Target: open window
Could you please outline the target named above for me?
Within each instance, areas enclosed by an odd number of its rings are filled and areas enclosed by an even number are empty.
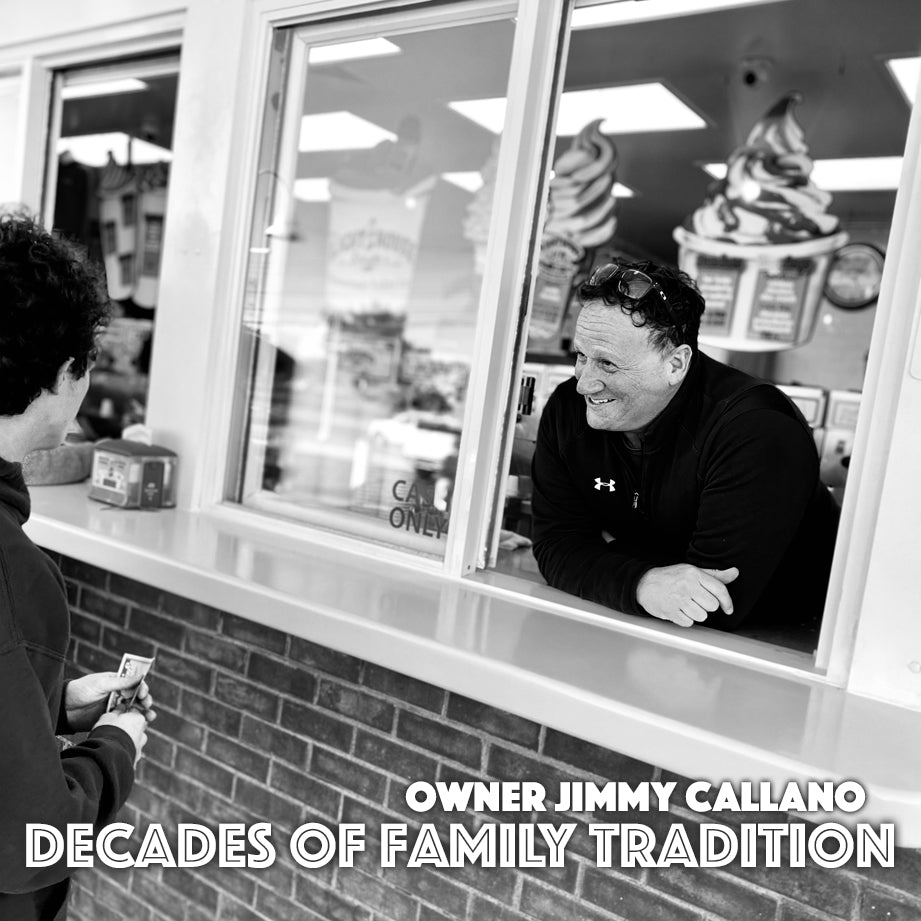
[[[644,3],[576,3],[558,109],[551,179],[522,360],[520,398],[507,449],[501,527],[530,537],[530,468],[541,410],[554,389],[573,374],[571,343],[578,309],[578,288],[596,265],[650,259],[683,268],[696,279],[709,304],[701,325],[701,348],[716,359],[779,385],[801,409],[813,430],[823,481],[839,503],[843,500],[906,134],[919,74],[919,20],[913,4],[889,0],[874,7],[874,29],[868,33],[859,3],[803,0],[676,4],[651,0]],[[741,176],[740,151],[752,133],[780,123],[779,113],[803,133],[795,142],[813,165],[810,181],[831,199],[821,212],[815,237],[798,243],[751,236],[728,243],[714,225],[736,220],[725,200],[714,205],[713,188],[728,172]],[[488,564],[507,588],[521,580],[544,583],[529,549],[504,550],[495,530]],[[818,626],[802,631],[760,629],[746,632],[754,638],[812,653],[818,640]],[[694,216],[708,200],[712,207],[695,231]],[[488,119],[490,100],[481,100],[480,118]],[[740,194],[757,198],[759,190],[745,187]]]
[[[483,287],[482,260],[491,226],[491,203],[484,198],[471,210],[471,183],[481,183],[480,168],[498,154],[515,29],[514,8],[504,4],[463,4],[395,17],[320,23],[275,30],[249,249],[236,405],[237,453],[231,461],[226,496],[246,507],[408,551],[422,558],[443,559],[453,516],[455,472],[465,445],[464,418]],[[489,129],[469,117],[465,101],[485,94],[496,99],[495,117]]]
[[[91,387],[77,419],[87,438],[119,437],[124,427],[145,420],[151,351],[158,297],[161,256],[166,215],[179,68],[179,56],[173,53],[57,71],[55,76],[44,207],[46,225],[87,249],[89,256],[103,266],[113,313],[109,326],[100,337]]]

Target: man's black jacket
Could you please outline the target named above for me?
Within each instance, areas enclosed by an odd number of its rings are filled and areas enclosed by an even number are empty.
[[[534,555],[549,585],[627,613],[645,613],[635,598],[638,581],[649,568],[684,562],[708,569],[739,568],[740,576],[728,586],[735,613],[712,612],[705,624],[730,631],[751,620],[762,624],[803,623],[821,616],[837,526],[838,508],[819,478],[818,456],[811,431],[794,405],[777,388],[697,353],[685,381],[663,412],[641,434],[641,447],[632,451],[622,433],[593,430],[587,425],[584,398],[577,393],[575,378],[561,384],[549,399],[542,416],[533,463]]]

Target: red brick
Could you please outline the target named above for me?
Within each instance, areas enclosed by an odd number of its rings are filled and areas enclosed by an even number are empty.
[[[184,868],[165,868],[162,872],[163,883],[168,887],[183,896],[191,903],[213,912],[217,910],[218,900],[218,890]]]
[[[156,610],[159,605],[162,593],[160,589],[111,572],[109,576],[108,588],[111,594],[118,596],[139,605]]]
[[[321,782],[302,770],[295,771],[277,762],[272,765],[269,784],[273,789],[302,803],[312,811],[317,811],[334,822],[338,816],[341,793],[332,786]]]
[[[189,721],[162,706],[156,700],[157,718],[148,731],[150,735],[162,735],[166,738],[173,740],[195,750],[201,750],[204,742],[205,732],[204,728]]]
[[[71,633],[73,637],[98,645],[101,638],[101,624],[96,620],[78,611],[73,611],[71,615]]]
[[[127,630],[174,650],[180,650],[185,633],[185,628],[174,621],[149,612],[139,607],[132,607],[130,611]]]
[[[860,921],[921,921],[921,903],[917,900],[911,900],[906,897],[898,898],[875,889],[869,889],[861,894],[859,913]]]
[[[211,758],[263,782],[268,778],[268,772],[269,760],[267,756],[235,741],[216,734],[210,734],[205,746],[205,754]]]
[[[215,700],[211,697],[206,697],[195,693],[188,689],[182,690],[180,712],[194,722],[199,723],[218,733],[234,737],[238,736],[242,719],[242,714],[231,706],[227,706]]]
[[[247,651],[245,647],[234,642],[229,641],[211,633],[205,633],[194,630],[187,630],[185,638],[185,651],[195,657],[238,673],[244,673]]]
[[[610,921],[609,916],[588,906],[557,890],[546,887],[526,879],[523,883],[519,909],[526,915],[538,921]],[[679,921],[667,913],[660,916],[656,921]],[[625,914],[618,917],[627,917]]]
[[[444,690],[435,686],[387,669],[369,664],[365,668],[361,682],[368,687],[418,707],[438,713],[442,712],[446,695]]]
[[[653,766],[602,747],[554,730],[547,730],[542,752],[545,756],[572,765],[578,769],[581,774],[595,774],[607,780],[625,781],[634,784],[652,780],[654,773]]]
[[[317,703],[323,707],[382,731],[390,731],[393,726],[395,707],[385,700],[332,681],[321,680],[317,696]]]
[[[385,869],[384,881],[389,884],[394,884],[418,898],[433,904],[450,917],[462,921],[466,916],[469,892],[466,888],[449,878],[447,871],[423,867],[408,868],[397,859],[397,866]]]
[[[308,743],[296,735],[286,732],[248,715],[244,715],[241,733],[241,740],[252,747],[270,754],[272,758],[281,759],[300,767],[305,764],[308,752]]]
[[[397,729],[397,736],[420,747],[471,767],[479,769],[482,759],[482,741],[475,736],[438,721],[407,711],[401,711],[398,716]]]
[[[647,880],[648,884],[688,904],[698,906],[712,913],[728,917],[744,916],[747,921],[774,921],[777,909],[777,896],[771,897],[763,891],[740,883],[730,876],[712,871],[691,869],[676,866],[650,870]]]
[[[255,715],[271,721],[275,720],[278,712],[279,700],[278,694],[237,677],[219,672],[215,677],[215,698],[230,706]]]
[[[313,701],[316,690],[316,678],[304,668],[285,664],[279,660],[257,653],[251,653],[247,673],[250,679],[305,702]]]
[[[304,737],[341,750],[346,751],[350,749],[354,730],[352,726],[314,707],[307,707],[286,699],[282,705],[280,722],[282,727]]]
[[[183,685],[189,686],[203,693],[210,693],[214,673],[213,669],[190,658],[178,655],[171,651],[160,647],[157,652],[155,667],[157,674],[161,674]]]
[[[222,894],[220,904],[219,915],[220,921],[266,921],[266,917],[262,914],[258,914],[226,894]]]
[[[524,915],[507,907],[493,902],[474,894],[471,905],[469,921],[532,921]]]
[[[588,869],[585,875],[582,894],[585,900],[609,911],[635,921],[661,921],[662,917],[672,921],[701,921],[701,912],[686,907],[676,900],[672,900],[647,887],[638,885],[604,870]],[[699,881],[702,886],[708,885],[709,879],[702,876]],[[730,917],[745,917],[734,910]]]
[[[361,664],[360,660],[348,655],[311,642],[299,637],[292,637],[289,654],[290,658],[302,664],[356,683],[359,679]]]
[[[269,791],[264,787],[250,781],[243,777],[238,777],[234,793],[234,802],[257,816],[259,821],[266,821],[283,831],[291,830],[301,823],[303,808],[300,804],[288,798]],[[278,838],[278,835],[273,835],[273,839]],[[266,871],[258,870],[260,874]]]
[[[418,905],[412,898],[389,887],[382,881],[354,868],[342,868],[339,872],[338,880],[340,892],[372,910],[389,921],[414,921]]]
[[[155,650],[154,645],[141,637],[106,625],[103,629],[102,636],[102,647],[117,656],[120,662],[123,653],[128,652],[147,657],[153,657]]]
[[[104,589],[107,583],[109,573],[105,570],[87,563],[62,555],[59,567],[64,575],[85,584]]]
[[[304,911],[303,907],[287,899],[280,898],[274,893],[263,887],[258,887],[256,898],[256,908],[274,921],[304,921]]]
[[[447,715],[449,719],[463,723],[479,730],[528,748],[537,749],[540,738],[541,725],[452,692],[448,700]]]
[[[315,776],[337,786],[376,802],[382,802],[386,787],[386,779],[382,774],[362,766],[350,758],[343,757],[323,748],[315,747],[312,753],[310,769]]]
[[[437,775],[438,762],[428,756],[388,738],[381,737],[364,731],[359,731],[356,737],[354,753],[356,758],[375,765],[391,773],[411,781],[420,780],[434,781]]]
[[[296,897],[299,903],[324,921],[371,921],[371,912],[366,908],[316,883],[312,871],[307,871],[296,882]]]
[[[288,637],[285,633],[247,619],[225,613],[222,617],[222,632],[227,636],[241,641],[267,651],[284,654],[287,647]]]
[[[125,603],[87,587],[82,587],[80,597],[80,605],[83,610],[98,617],[107,622],[122,627],[126,624],[127,620],[128,607]]]
[[[120,655],[104,651],[83,642],[78,642],[74,647],[73,659],[78,667],[86,673],[92,672],[117,670],[121,659]]]
[[[147,868],[134,871],[131,880],[131,890],[133,894],[161,915],[171,921],[182,921],[184,909],[184,901],[177,898],[175,894],[163,885],[159,872]],[[125,921],[124,915],[121,921]]]
[[[175,746],[163,736],[158,734],[149,733],[146,744],[143,749],[143,758],[150,759],[165,767],[172,767],[174,759]]]
[[[220,627],[221,623],[221,613],[210,606],[168,593],[163,592],[159,606],[160,612],[167,616],[171,617],[188,626],[198,627],[215,633]]]
[[[229,797],[233,787],[234,775],[219,764],[190,751],[180,748],[176,753],[175,767],[178,772],[195,780],[212,790]]]
[[[94,898],[95,903],[104,905],[118,913],[124,918],[139,919],[149,918],[149,911],[142,901],[132,894],[124,887],[97,873],[98,878]],[[123,882],[127,885],[127,879]]]

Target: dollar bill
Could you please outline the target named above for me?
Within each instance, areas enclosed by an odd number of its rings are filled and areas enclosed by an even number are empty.
[[[141,681],[147,674],[154,663],[154,659],[129,653],[124,653],[117,673],[119,677],[138,676],[139,680],[137,686],[126,691],[115,691],[110,695],[107,707],[107,712],[119,707],[130,708],[134,703],[139,690]]]

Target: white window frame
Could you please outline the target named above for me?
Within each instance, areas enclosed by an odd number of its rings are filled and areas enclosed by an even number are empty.
[[[180,451],[180,505],[187,510],[230,516],[243,528],[272,531],[279,543],[304,549],[320,540],[330,546],[330,535],[220,507],[217,500],[229,435],[226,412],[235,374],[243,258],[246,249],[269,42],[273,28],[344,12],[383,13],[414,5],[410,1],[374,2],[255,0],[231,4],[215,0],[194,0],[187,13],[172,13],[0,50],[0,72],[21,74],[21,200],[36,211],[40,208],[52,71],[183,45],[195,52],[182,59],[171,189],[175,201],[165,235],[157,335],[153,351],[148,419],[159,441]],[[921,100],[913,108],[864,389],[866,408],[859,420],[827,606],[826,626],[813,668],[759,654],[730,637],[708,635],[705,642],[656,624],[608,617],[619,629],[765,672],[785,672],[914,709],[921,709],[921,560],[921,483],[915,470],[921,439],[916,420],[921,417],[921,264],[915,255],[921,248]],[[499,164],[504,197],[497,197],[496,208],[515,225],[506,240],[490,240],[484,297],[518,306],[525,281],[534,204],[541,186],[541,153],[559,36],[554,25],[569,15],[562,0],[521,0],[511,86],[525,105],[515,123],[520,143],[533,142],[519,165],[509,153]],[[492,405],[497,411],[478,423],[481,442],[458,472],[458,487],[471,511],[463,541],[452,547],[449,566],[436,568],[447,586],[473,569],[489,526],[491,481],[500,467],[503,416],[498,412],[512,388],[516,323],[505,312],[504,324],[481,336],[489,347],[478,371],[476,405]],[[528,604],[579,618],[596,616],[550,597],[528,596]],[[335,545],[361,556],[367,544],[343,539]],[[405,572],[426,567],[396,555]]]

